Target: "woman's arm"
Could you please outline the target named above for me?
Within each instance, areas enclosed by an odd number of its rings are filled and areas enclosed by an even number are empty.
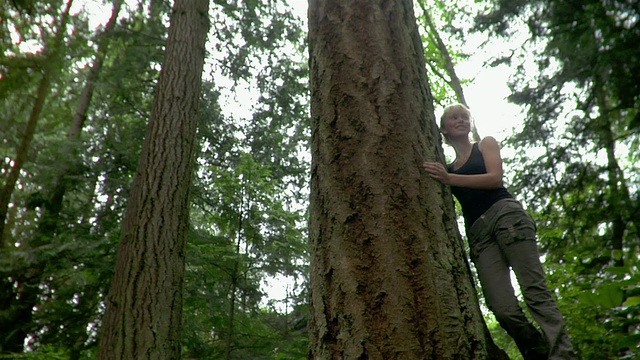
[[[500,148],[498,143],[494,138],[489,136],[484,138],[479,144],[479,149],[483,155],[487,174],[468,175],[454,174],[448,172],[442,164],[435,162],[425,162],[422,167],[428,172],[430,176],[446,185],[479,189],[493,189],[503,187],[503,168],[502,166],[503,162],[500,153]]]

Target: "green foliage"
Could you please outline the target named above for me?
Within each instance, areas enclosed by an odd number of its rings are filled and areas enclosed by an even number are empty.
[[[635,354],[640,338],[636,331],[640,325],[638,318],[640,308],[634,301],[640,291],[639,285],[640,279],[637,269],[637,265],[610,268],[600,274],[592,276],[582,276],[576,279],[574,274],[584,271],[579,267],[573,270],[570,266],[562,266],[556,265],[551,267],[550,282],[566,284],[559,288],[561,309],[569,319],[569,329],[577,346],[581,349],[582,358],[625,358],[624,353]]]
[[[511,35],[514,24],[525,24],[531,35],[527,52],[509,51],[495,60],[517,68],[511,100],[529,109],[524,127],[509,142],[517,155],[507,163],[514,175],[511,190],[524,200],[536,219],[549,278],[582,359],[630,359],[640,350],[639,224],[640,152],[640,74],[638,7],[632,1],[498,1],[478,18],[480,27],[499,35]],[[112,274],[119,229],[146,130],[166,38],[166,20],[169,9],[166,2],[142,2],[120,17],[116,31],[105,38],[109,48],[83,133],[77,141],[66,137],[99,37],[84,11],[73,16],[63,42],[54,42],[54,19],[63,10],[63,1],[11,1],[0,7],[0,76],[0,149],[5,156],[0,167],[3,182],[27,119],[45,65],[57,70],[52,80],[52,90],[12,203],[10,245],[0,253],[0,274],[21,278],[35,267],[45,275],[31,280],[41,290],[30,323],[29,351],[14,358],[94,358],[103,302]],[[194,172],[185,289],[183,346],[185,357],[204,359],[306,359],[307,290],[306,201],[308,186],[308,87],[304,32],[283,1],[250,1],[213,3],[209,66],[238,84],[246,83],[259,94],[249,119],[222,116],[218,85],[212,80],[204,84],[199,131],[200,150]],[[428,6],[438,31],[434,32],[418,12],[433,95],[441,105],[455,100],[437,35],[447,44],[454,65],[466,58],[461,44],[471,15],[461,3],[435,1]],[[73,169],[64,179],[67,190],[61,212],[53,230],[37,235],[62,165]],[[516,360],[519,356],[514,344],[489,316],[488,323],[495,340]],[[266,282],[284,278],[290,285],[284,299],[266,299]],[[45,48],[58,49],[60,55],[48,59]],[[538,69],[529,82],[531,59]],[[25,44],[33,44],[38,51],[26,51]]]
[[[488,328],[495,343],[499,345],[507,354],[511,360],[522,360],[522,356],[514,341],[512,339],[506,332],[499,324],[495,318],[491,315],[485,315],[485,319]]]
[[[255,115],[256,121],[244,124],[223,117],[217,104],[217,93],[209,82],[205,87],[200,131],[203,150],[199,157],[193,192],[192,229],[187,262],[187,278],[185,288],[185,352],[197,358],[272,358],[275,352],[305,354],[306,334],[289,323],[293,317],[306,324],[306,314],[301,314],[299,309],[304,302],[303,292],[306,268],[306,244],[304,230],[303,209],[291,209],[294,194],[289,189],[302,181],[304,162],[293,161],[300,146],[279,133],[300,126],[291,111],[279,112],[284,116],[274,119],[268,100],[264,100],[266,110]],[[281,314],[276,303],[270,302],[265,309],[263,283],[268,278],[277,275],[290,279],[295,286],[286,302],[290,308]],[[297,344],[304,347],[286,347],[281,344]]]
[[[4,181],[30,111],[44,65],[49,66],[58,73],[52,82],[52,91],[41,120],[10,208],[10,247],[0,249],[0,272],[4,279],[26,279],[38,290],[30,320],[19,325],[28,330],[28,347],[22,358],[94,358],[104,301],[112,274],[120,226],[146,130],[166,38],[167,3],[159,2],[141,3],[120,17],[115,31],[102,38],[98,29],[90,28],[89,16],[82,11],[70,18],[70,29],[59,46],[61,56],[46,64],[44,51],[31,52],[13,40],[48,47],[55,16],[62,8],[63,1],[44,1],[28,9],[27,16],[17,16],[18,9],[1,7],[0,39],[4,45],[0,54],[0,134],[0,147],[5,155],[0,170],[0,180]],[[301,26],[282,2],[218,2],[212,16],[213,45],[220,50],[221,58],[210,57],[214,67],[234,79],[253,83],[261,96],[255,107],[255,120],[221,117],[216,85],[205,84],[199,134],[202,149],[194,173],[193,201],[185,291],[184,352],[202,358],[221,358],[230,343],[232,358],[303,358],[306,346],[304,302],[306,252],[303,209],[292,207],[305,197],[307,164],[300,154],[307,149],[305,66],[288,55],[303,48]],[[97,82],[87,121],[78,140],[67,136],[88,71],[94,59],[98,42],[108,45],[105,62]],[[290,292],[282,302],[264,302],[264,281],[277,274],[291,280]],[[61,179],[66,189],[57,220],[44,230],[43,220],[49,211],[62,168],[71,170]],[[0,317],[16,310],[16,306],[2,295]],[[232,320],[230,301],[232,293],[236,298]],[[278,47],[295,49],[285,56]],[[270,65],[262,72],[262,63]]]
[[[517,69],[511,85],[513,93],[510,99],[528,109],[523,127],[509,141],[517,156],[507,162],[514,173],[512,190],[525,200],[538,223],[541,247],[545,254],[551,286],[557,288],[560,306],[567,319],[570,333],[582,359],[615,359],[632,358],[640,348],[640,324],[638,317],[637,293],[640,240],[638,159],[640,132],[631,125],[637,116],[640,97],[637,84],[639,49],[627,42],[640,40],[639,28],[634,25],[640,15],[640,9],[629,1],[592,1],[581,2],[499,1],[493,10],[478,18],[478,27],[502,36],[516,30],[509,24],[524,23],[532,36],[524,50],[515,49],[504,59]],[[526,72],[532,64],[538,68],[534,74]]]
[[[429,83],[432,94],[436,103],[441,107],[453,103],[464,102],[461,97],[465,96],[456,89],[456,81],[461,85],[467,83],[473,79],[458,79],[455,73],[455,66],[469,57],[462,49],[465,39],[468,35],[468,27],[471,22],[473,10],[462,1],[431,1],[417,0],[416,13],[426,58]]]
[[[0,355],[0,359],[23,360],[68,360],[69,356],[68,352],[51,346],[44,346],[36,352],[29,352],[22,354],[18,354]]]

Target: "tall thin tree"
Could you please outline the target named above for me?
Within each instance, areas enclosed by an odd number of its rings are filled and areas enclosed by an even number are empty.
[[[57,174],[48,195],[37,229],[34,233],[33,238],[22,246],[31,250],[40,248],[48,244],[56,235],[56,228],[60,226],[60,214],[63,209],[63,200],[67,189],[68,177],[73,175],[73,168],[71,164],[74,160],[75,148],[86,117],[87,111],[90,105],[94,86],[105,58],[106,37],[114,28],[122,0],[115,0],[112,15],[102,35],[98,37],[99,47],[94,63],[85,82],[71,125],[63,152],[67,156],[60,160]],[[27,269],[22,269],[16,274],[10,275],[14,282],[11,286],[11,293],[16,300],[10,311],[6,312],[12,315],[3,317],[9,326],[0,327],[9,333],[5,337],[0,330],[0,338],[7,339],[12,343],[11,347],[4,346],[3,348],[21,347],[29,333],[34,327],[33,320],[33,309],[37,307],[40,299],[42,278],[46,273],[47,261],[41,260],[30,263]]]
[[[70,11],[74,0],[70,0],[65,3],[65,8],[58,21],[55,33],[52,37],[51,43],[46,44],[42,66],[39,70],[42,74],[35,97],[35,100],[30,112],[26,127],[15,157],[12,162],[12,166],[6,181],[0,194],[0,248],[5,247],[5,233],[7,230],[5,224],[8,213],[9,206],[15,187],[25,163],[28,159],[28,155],[34,135],[48,96],[51,90],[51,86],[52,78],[57,76],[61,71],[59,60],[63,56],[64,40],[70,15]]]
[[[432,18],[431,11],[431,6],[424,0],[420,0],[417,2],[421,9],[425,24],[424,29],[428,37],[429,41],[433,42],[438,50],[439,61],[429,63],[432,71],[439,77],[454,91],[455,97],[459,103],[469,106],[465,97],[461,79],[458,77],[453,59],[448,47],[442,38],[439,30]],[[473,140],[478,142],[481,139],[474,121],[471,128]],[[441,70],[437,65],[442,66]]]
[[[202,74],[209,23],[208,14],[209,0],[176,0],[174,4],[166,50],[146,138],[123,224],[114,277],[107,300],[107,309],[104,317],[98,359],[180,359],[180,347],[185,251],[189,212],[189,198],[196,145],[197,112],[199,105]]]
[[[45,44],[41,69],[37,69],[41,74],[34,102],[16,154],[11,163],[11,168],[0,192],[0,250],[6,250],[10,247],[8,242],[10,229],[7,225],[7,221],[9,206],[21,173],[29,158],[29,153],[34,136],[48,97],[51,91],[51,85],[54,78],[58,77],[62,69],[60,60],[63,55],[64,42],[70,16],[73,0],[67,0],[64,9],[55,23],[55,33],[50,35],[52,39]],[[28,274],[20,274],[20,280],[2,271],[0,277],[0,313],[4,313],[0,318],[0,352],[7,353],[22,352],[24,340],[28,333],[32,318],[33,305],[37,300],[37,286],[22,286],[31,279],[31,268]]]

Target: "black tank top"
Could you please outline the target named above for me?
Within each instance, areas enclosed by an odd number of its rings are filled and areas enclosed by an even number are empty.
[[[494,189],[476,189],[451,186],[452,192],[461,205],[467,231],[478,218],[490,208],[495,203],[500,200],[513,197],[504,186]],[[463,166],[454,171],[454,163],[448,165],[448,170],[451,173],[465,175],[485,174],[487,172],[483,156],[478,147],[478,143],[474,143],[468,160]]]

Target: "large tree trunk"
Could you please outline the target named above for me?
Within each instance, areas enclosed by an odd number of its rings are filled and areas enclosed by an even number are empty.
[[[208,0],[176,0],[173,11],[166,53],[160,76],[150,123],[124,221],[115,272],[107,302],[107,309],[104,317],[98,359],[110,360],[125,359],[179,359],[182,322],[182,292],[184,276],[185,245],[188,227],[189,197],[196,144],[197,116],[208,26]]]
[[[311,299],[309,359],[486,359],[505,354],[499,351],[489,355],[487,348],[493,345],[486,331],[457,225],[450,191],[421,171],[422,161],[444,159],[425,70],[424,54],[416,26],[411,0],[310,0],[309,5],[309,25],[311,88],[312,163],[310,211]]]

